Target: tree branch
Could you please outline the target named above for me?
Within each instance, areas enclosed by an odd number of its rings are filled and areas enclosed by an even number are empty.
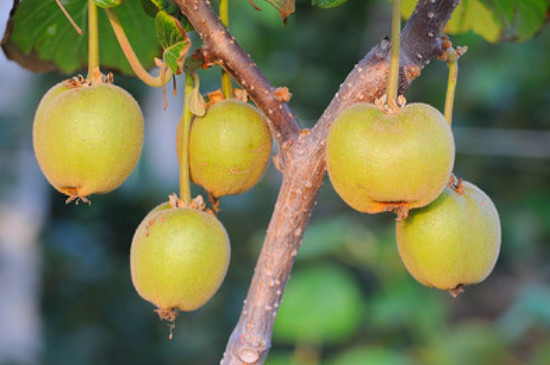
[[[199,33],[209,51],[213,53],[223,67],[242,85],[271,120],[271,126],[283,150],[284,164],[280,164],[283,181],[240,318],[229,340],[221,365],[262,364],[271,346],[271,333],[283,291],[302,240],[303,234],[316,201],[317,194],[322,184],[325,170],[325,142],[329,127],[336,116],[346,107],[357,102],[372,102],[385,93],[388,68],[389,41],[385,38],[367,54],[350,73],[314,128],[301,132],[296,120],[286,105],[276,100],[273,87],[265,78],[252,61],[223,27],[219,20],[205,0],[174,0],[191,23]],[[405,92],[412,80],[418,76],[422,68],[442,53],[441,32],[459,1],[455,0],[420,0],[402,33],[400,93]]]
[[[399,94],[404,94],[413,80],[420,75],[421,70],[434,58],[440,57],[444,51],[442,45],[441,34],[453,11],[459,3],[459,0],[420,0],[404,28],[401,35],[400,66],[400,79]],[[385,94],[387,77],[389,66],[390,41],[385,37],[358,63],[348,76],[314,128],[315,133],[323,140],[325,140],[332,121],[345,107],[358,102],[371,102]]]
[[[204,43],[203,48],[206,54],[222,66],[248,93],[253,100],[269,119],[271,130],[280,147],[287,141],[295,140],[301,129],[295,117],[286,103],[275,95],[276,89],[261,72],[251,58],[238,44],[235,39],[226,29],[207,1],[203,0],[173,0],[191,23]]]

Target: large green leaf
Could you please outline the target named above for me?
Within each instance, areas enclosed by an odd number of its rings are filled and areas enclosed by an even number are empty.
[[[489,42],[495,42],[504,40],[511,41],[524,41],[533,37],[545,25],[547,14],[550,4],[547,0],[462,0],[455,10],[449,22],[445,31],[452,34],[461,33],[471,31],[480,35]],[[404,0],[402,11],[406,18],[411,14],[418,0]]]
[[[23,66],[33,71],[42,72],[56,70],[65,74],[71,74],[87,65],[87,50],[88,44],[87,33],[87,0],[66,0],[62,2],[75,21],[84,30],[84,35],[78,35],[53,0],[23,0],[18,6],[8,25],[2,47],[7,57],[14,60]],[[113,9],[117,14],[138,57],[146,68],[154,67],[154,57],[161,56],[161,51],[155,30],[154,19],[146,15],[139,1],[127,1]],[[124,74],[134,75],[118,44],[103,9],[98,9],[99,17],[100,63],[103,71],[111,70],[120,72]]]

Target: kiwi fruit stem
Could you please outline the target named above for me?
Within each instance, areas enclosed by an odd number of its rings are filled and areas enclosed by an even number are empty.
[[[94,72],[99,66],[99,50],[98,27],[98,16],[97,7],[93,1],[89,0],[88,3],[88,29],[89,33],[88,35],[89,39],[88,52],[88,73],[87,77],[91,82],[92,84],[101,83],[101,79],[97,80],[94,76]]]
[[[391,50],[389,70],[389,73],[386,90],[386,106],[391,107],[396,100],[398,92],[399,70],[400,37],[401,25],[401,0],[393,0],[392,17]]]
[[[452,123],[452,117],[454,101],[456,87],[458,74],[458,60],[459,56],[454,48],[451,47],[446,50],[446,59],[449,70],[449,72],[444,110],[444,114],[445,118],[450,126]]]
[[[142,65],[135,53],[118,18],[113,9],[106,8],[105,10],[112,29],[121,48],[133,71],[140,80],[149,86],[154,87],[163,87],[171,79],[173,75],[172,71],[168,68],[164,64],[160,66],[161,68],[159,75],[155,77],[149,74],[145,68]]]
[[[233,96],[232,88],[231,77],[226,71],[222,69],[221,81],[222,87],[222,92],[225,99],[232,98]],[[220,19],[223,25],[227,28],[229,27],[229,9],[228,0],[220,0],[219,13]]]
[[[191,203],[190,184],[189,151],[189,139],[191,122],[193,115],[189,107],[189,103],[188,98],[194,88],[194,79],[192,74],[186,71],[185,78],[185,89],[184,110],[181,118],[182,128],[182,144],[180,160],[180,198],[184,204],[188,205]]]

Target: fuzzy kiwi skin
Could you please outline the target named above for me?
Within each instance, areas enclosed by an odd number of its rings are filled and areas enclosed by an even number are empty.
[[[61,192],[72,197],[84,197],[96,193],[106,193],[120,186],[128,177],[136,165],[142,151],[144,131],[143,117],[138,104],[130,94],[120,87],[110,84],[104,84],[92,86],[68,87],[61,83],[53,87],[43,98],[36,112],[33,127],[33,144],[36,157],[40,168],[51,185]]]
[[[401,259],[412,276],[422,284],[444,290],[452,291],[460,287],[481,282],[490,274],[494,267],[500,250],[501,240],[501,229],[498,213],[490,198],[476,186],[468,182],[462,182],[462,191],[459,192],[447,187],[437,199],[428,206],[412,211],[407,219],[398,221],[396,225],[396,238]]]
[[[230,254],[230,245],[228,236],[222,224],[211,214],[191,208],[171,208],[167,202],[152,210],[144,219],[137,229],[133,238],[130,253],[131,276],[134,286],[141,297],[157,306],[162,312],[169,312],[175,309],[183,311],[192,311],[202,306],[213,296],[223,281],[229,264]]]
[[[448,182],[454,162],[455,152],[454,140],[450,127],[441,113],[436,109],[426,104],[418,103],[409,104],[396,113],[388,114],[371,104],[361,103],[350,106],[338,115],[330,129],[327,139],[326,158],[328,174],[333,187],[342,199],[353,208],[361,212],[372,213],[394,210],[407,210],[424,206],[435,200]]]
[[[201,186],[215,197],[242,193],[253,187],[261,178],[268,164],[272,149],[272,140],[269,128],[262,113],[252,105],[233,99],[226,99],[209,107],[204,116],[194,118],[191,126],[189,144],[190,173],[192,181]],[[180,157],[181,141],[178,140],[178,155]],[[179,128],[178,138],[182,135]]]

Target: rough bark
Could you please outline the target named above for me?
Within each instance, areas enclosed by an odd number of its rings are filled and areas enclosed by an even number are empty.
[[[296,138],[300,128],[288,105],[276,97],[276,89],[265,77],[251,58],[237,43],[235,39],[227,30],[211,7],[208,1],[202,0],[175,0],[174,2],[179,6],[182,12],[190,21],[204,43],[205,54],[215,62],[231,73],[232,77],[241,85],[269,119],[271,129],[277,142],[281,145],[284,141]]]
[[[390,43],[384,38],[352,70],[314,128],[310,130],[301,130],[288,106],[276,98],[275,89],[261,73],[252,60],[241,48],[221,23],[206,0],[174,0],[183,13],[193,25],[204,42],[203,48],[210,58],[226,69],[245,89],[270,120],[270,125],[279,144],[280,152],[275,161],[283,176],[283,181],[240,318],[229,340],[221,364],[262,364],[271,346],[271,333],[281,298],[310,216],[325,174],[325,160],[324,156],[326,136],[332,121],[345,107],[357,102],[372,102],[385,93]],[[430,61],[442,53],[441,33],[459,0],[420,0],[414,12],[402,32],[400,93],[404,93],[411,82]]]

